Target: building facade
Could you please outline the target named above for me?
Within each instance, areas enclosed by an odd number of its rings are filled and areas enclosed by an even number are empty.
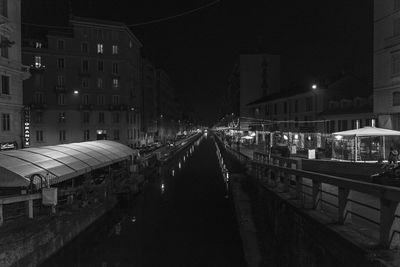
[[[142,108],[141,81],[141,57],[140,50],[142,45],[132,32],[122,23],[76,17],[69,20],[70,28],[56,31],[50,31],[44,36],[24,38],[23,49],[23,62],[30,66],[32,77],[24,82],[24,104],[31,110],[31,146],[53,145],[58,144],[103,139],[115,140],[132,147],[139,145],[140,141],[143,137],[140,112]]]
[[[143,105],[142,120],[143,132],[145,133],[145,137],[146,143],[152,143],[156,139],[157,131],[157,122],[158,118],[157,103],[157,70],[154,66],[149,59],[142,59],[143,67],[143,76],[142,80],[143,98]]]
[[[0,3],[0,76],[1,80],[0,97],[0,120],[1,124],[0,133],[0,150],[21,148],[24,141],[23,126],[23,91],[22,86],[23,80],[29,77],[28,68],[22,65],[21,58],[21,0],[2,0]]]
[[[400,0],[374,0],[374,54],[373,71],[374,103],[373,108],[378,117],[379,122],[381,127],[391,129],[400,130]]]

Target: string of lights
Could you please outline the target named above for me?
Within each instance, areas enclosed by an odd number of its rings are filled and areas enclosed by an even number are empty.
[[[222,0],[216,0],[214,1],[199,7],[189,10],[185,11],[181,13],[152,20],[131,24],[125,25],[128,27],[134,27],[152,24],[158,23],[174,19],[180,17],[184,16],[197,12],[215,5],[221,1]],[[23,25],[32,26],[41,28],[56,29],[71,29],[74,27],[70,26],[60,26],[44,24],[38,24],[34,23],[22,22]]]

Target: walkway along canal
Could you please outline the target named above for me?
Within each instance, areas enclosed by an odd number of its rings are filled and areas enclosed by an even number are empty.
[[[142,192],[132,201],[121,206],[105,216],[42,265],[47,266],[246,266],[241,243],[232,203],[230,199],[226,197],[226,187],[221,172],[213,139],[205,135],[179,154],[165,166],[159,168],[158,175],[149,179]]]

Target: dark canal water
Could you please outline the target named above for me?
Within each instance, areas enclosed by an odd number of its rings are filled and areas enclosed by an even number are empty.
[[[226,198],[226,190],[216,154],[216,149],[212,137],[204,136],[194,144],[175,158],[171,163],[161,169],[159,176],[151,178],[145,186],[143,192],[131,203],[125,203],[124,207],[119,207],[103,218],[42,265],[43,267],[58,266],[99,266],[103,267],[118,266],[245,266],[240,238],[231,200]]]

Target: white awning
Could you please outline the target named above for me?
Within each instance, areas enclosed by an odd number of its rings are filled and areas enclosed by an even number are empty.
[[[333,133],[333,135],[348,136],[358,137],[379,136],[400,136],[400,131],[391,130],[382,128],[373,127],[367,126],[369,127],[364,127],[362,128]]]
[[[49,177],[51,184],[58,183],[94,170],[123,160],[128,159],[132,156],[137,155],[137,151],[117,142],[104,140],[66,144],[54,146],[48,146],[5,151],[0,152],[0,187],[17,187],[29,185],[30,177],[35,174],[39,174],[45,177]]]

